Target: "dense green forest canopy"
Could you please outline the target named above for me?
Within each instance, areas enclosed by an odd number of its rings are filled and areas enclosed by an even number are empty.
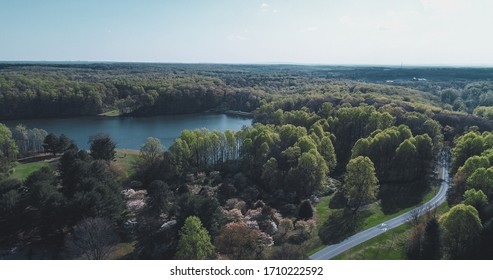
[[[13,244],[24,247],[34,244],[51,248],[50,258],[113,258],[110,252],[120,244],[131,244],[125,258],[146,259],[212,259],[300,259],[314,245],[334,243],[360,230],[366,207],[378,206],[385,215],[419,204],[436,183],[434,174],[441,155],[450,147],[452,155],[453,186],[449,195],[450,213],[414,226],[408,258],[469,258],[473,256],[490,257],[491,253],[481,250],[491,245],[493,182],[493,125],[488,114],[488,96],[491,92],[490,69],[465,69],[306,66],[270,65],[92,64],[77,64],[0,64],[0,117],[5,118],[87,115],[118,109],[121,114],[137,116],[232,110],[252,112],[255,124],[237,131],[184,130],[170,147],[163,147],[157,138],[149,138],[135,158],[124,165],[125,157],[115,151],[115,140],[104,133],[90,139],[90,151],[80,149],[65,135],[56,135],[37,128],[0,126],[0,245]],[[49,159],[51,163],[23,177],[15,177],[18,159],[33,155]],[[323,217],[314,211],[314,205],[329,213]],[[454,107],[458,99],[464,106]],[[320,198],[326,199],[320,208]]]
[[[283,97],[291,96],[286,106],[295,106],[305,98],[316,99],[341,103],[348,102],[352,104],[364,102],[375,104],[398,103],[406,107],[418,107],[435,111],[443,108],[452,111],[472,113],[477,106],[493,106],[493,85],[491,80],[493,70],[489,68],[425,68],[321,66],[281,65],[238,65],[106,63],[12,64],[0,63],[0,119],[13,118],[93,115],[119,108],[120,114],[145,115],[192,113],[210,110],[235,110],[251,112],[267,101],[279,100]]]

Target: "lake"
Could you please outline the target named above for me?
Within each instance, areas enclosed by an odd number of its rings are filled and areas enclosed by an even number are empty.
[[[88,117],[63,118],[47,119],[33,119],[0,121],[9,127],[13,127],[19,123],[24,124],[28,129],[36,128],[40,128],[58,135],[63,133],[75,141],[79,148],[85,149],[89,149],[88,140],[90,136],[100,133],[107,133],[112,137],[116,144],[118,149],[140,149],[140,146],[145,143],[148,137],[155,137],[161,140],[161,142],[166,148],[170,147],[176,138],[180,135],[182,130],[191,130],[205,128],[211,130],[217,130],[222,132],[226,130],[239,130],[244,126],[248,126],[252,124],[252,120],[248,118],[223,114],[203,113],[199,114],[166,116],[144,117],[137,118],[131,117],[102,117],[98,116]]]

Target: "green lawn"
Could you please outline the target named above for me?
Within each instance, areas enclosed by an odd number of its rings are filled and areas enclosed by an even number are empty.
[[[135,150],[128,150],[124,149],[126,150],[116,150],[116,152],[115,161],[116,165],[120,167],[124,174],[124,177],[128,177],[132,175],[134,171],[134,164],[138,158],[139,156],[139,151]]]
[[[326,221],[328,217],[330,212],[330,208],[328,206],[330,202],[331,196],[325,196],[327,197],[322,197],[319,202],[315,206],[315,210],[317,223],[317,227],[320,228],[320,227],[324,221]],[[322,223],[319,222],[321,221]]]
[[[116,109],[103,113],[99,114],[100,116],[115,117],[120,116],[121,114],[119,110],[117,109]]]
[[[42,161],[26,163],[19,163],[17,162],[13,168],[13,172],[10,176],[12,177],[10,178],[16,178],[22,180],[26,179],[30,174],[42,168],[43,167],[48,167],[53,165],[54,164],[47,161],[43,160]]]

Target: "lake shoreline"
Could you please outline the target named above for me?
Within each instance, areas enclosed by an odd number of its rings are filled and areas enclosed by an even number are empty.
[[[117,117],[89,116],[70,118],[53,118],[43,119],[39,118],[31,119],[5,121],[4,124],[11,129],[21,123],[29,129],[38,128],[57,135],[64,134],[71,139],[82,149],[89,149],[89,140],[91,136],[101,133],[110,135],[118,148],[133,150],[139,150],[141,146],[146,142],[148,137],[158,138],[167,149],[173,144],[174,140],[180,136],[183,130],[192,130],[205,128],[211,131],[216,130],[222,132],[229,130],[239,131],[244,127],[252,125],[253,119],[243,116],[212,112],[181,115],[164,115],[148,117]]]

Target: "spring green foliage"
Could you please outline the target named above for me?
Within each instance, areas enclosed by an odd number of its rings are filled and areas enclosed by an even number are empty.
[[[145,163],[144,164],[148,165],[152,165],[158,162],[165,150],[159,139],[153,137],[149,137],[146,142],[146,143],[141,146],[140,153],[140,160]]]
[[[203,260],[212,258],[214,253],[214,246],[212,245],[210,236],[206,229],[203,227],[199,217],[191,216],[186,219],[184,224],[180,232],[180,238],[178,244],[176,256],[177,259],[188,260]]]
[[[467,185],[468,189],[473,189],[480,190],[485,194],[490,197],[493,195],[493,188],[492,190],[493,182],[493,168],[491,167],[487,169],[485,168],[480,168],[476,169],[472,175],[467,179]]]
[[[348,162],[351,154],[351,150],[354,144],[360,139],[368,136],[377,129],[383,130],[389,127],[394,123],[395,119],[388,112],[380,113],[372,106],[358,106],[360,107],[341,108],[335,112],[333,122],[330,126],[334,127],[331,129],[335,135],[337,139],[344,139],[344,141],[337,141],[336,144],[337,157],[340,163],[344,165]]]
[[[481,155],[482,152],[488,149],[493,148],[493,135],[489,132],[485,132],[482,134],[476,131],[471,131],[461,136],[455,141],[455,145],[453,149],[452,166],[452,170],[453,172],[457,171],[460,166],[462,166],[469,157],[477,155]]]
[[[348,162],[347,168],[347,172],[345,176],[345,181],[342,189],[348,202],[348,206],[352,208],[356,211],[363,205],[371,202],[376,199],[379,187],[377,178],[375,174],[375,169],[372,161],[367,157],[360,156]]]
[[[382,198],[382,208],[389,201],[396,201],[394,209],[402,209],[411,205],[401,202],[414,193],[419,196],[428,184],[426,180],[443,139],[441,122],[449,124],[456,118],[425,102],[453,102],[459,104],[463,94],[452,91],[424,93],[418,90],[389,85],[328,80],[328,73],[309,72],[307,76],[300,68],[288,66],[277,75],[272,75],[256,67],[244,66],[250,70],[240,75],[233,71],[238,66],[217,66],[222,71],[217,71],[211,66],[136,66],[141,74],[131,74],[119,65],[104,65],[112,71],[111,75],[99,65],[82,66],[74,70],[71,66],[56,73],[39,66],[24,70],[7,70],[0,74],[0,86],[13,103],[14,111],[0,107],[0,116],[37,116],[94,114],[116,109],[122,114],[138,116],[200,112],[211,109],[219,111],[228,110],[254,111],[254,125],[235,132],[231,131],[221,132],[204,130],[184,131],[166,151],[156,139],[149,139],[142,147],[139,159],[131,168],[131,178],[119,176],[118,164],[112,163],[114,146],[107,142],[96,146],[94,138],[91,153],[57,144],[62,137],[48,137],[51,153],[62,154],[58,170],[34,174],[29,182],[5,192],[4,206],[12,213],[26,214],[21,209],[37,209],[43,218],[55,222],[43,229],[48,234],[58,233],[63,238],[63,228],[71,227],[85,217],[109,217],[113,222],[129,221],[118,225],[118,230],[136,241],[134,258],[205,258],[183,248],[183,233],[191,216],[197,217],[216,243],[220,252],[233,259],[265,257],[264,249],[272,245],[268,240],[276,239],[275,246],[285,243],[300,244],[311,236],[305,228],[321,228],[320,237],[329,242],[345,237],[358,228],[353,211],[370,202]],[[346,209],[331,214],[325,226],[314,225],[306,198],[331,194],[335,190],[342,195],[342,205],[350,204]],[[142,209],[132,211],[134,201],[128,198],[126,212],[120,192],[129,187],[141,197]],[[29,151],[29,130],[19,125],[16,129],[16,143],[23,146],[22,151]],[[19,190],[30,185],[33,208],[27,208]],[[15,93],[21,88],[28,99],[17,99]],[[275,233],[275,227],[284,228],[282,238]],[[346,178],[342,189],[334,178]],[[460,132],[453,124],[448,137]],[[52,112],[43,109],[47,102],[54,106]],[[291,226],[280,226],[295,220],[298,213],[300,219]],[[286,216],[282,217],[274,215],[277,209]],[[46,174],[58,174],[55,179]],[[146,74],[151,68],[153,75]],[[348,75],[335,69],[341,75]],[[261,197],[263,202],[255,203]],[[20,75],[24,71],[30,75]],[[272,252],[282,252],[273,248]],[[40,108],[33,106],[37,102]]]
[[[466,205],[470,205],[477,209],[478,211],[482,209],[487,205],[488,205],[488,197],[484,194],[482,190],[470,189],[464,193],[464,197],[463,202]]]
[[[0,123],[0,174],[6,172],[10,167],[13,162],[17,158],[18,152],[18,148],[13,139],[11,130],[3,124]]]
[[[474,254],[477,249],[480,241],[480,237],[482,226],[477,210],[471,206],[462,204],[458,204],[450,209],[450,211],[444,214],[439,220],[441,228],[445,255],[451,259],[455,259],[474,258]]]
[[[14,140],[19,149],[20,154],[24,154],[41,152],[43,149],[43,144],[45,137],[49,134],[45,130],[36,128],[31,129],[27,129],[23,124],[18,124],[12,131]]]
[[[355,143],[352,152],[352,157],[363,156],[367,156],[371,158],[375,165],[376,171],[380,181],[385,182],[390,181],[395,182],[403,181],[408,182],[413,181],[423,176],[433,156],[433,146],[432,139],[427,135],[420,135],[413,137],[410,128],[404,125],[397,127],[391,127],[386,129],[366,138],[362,138]]]

